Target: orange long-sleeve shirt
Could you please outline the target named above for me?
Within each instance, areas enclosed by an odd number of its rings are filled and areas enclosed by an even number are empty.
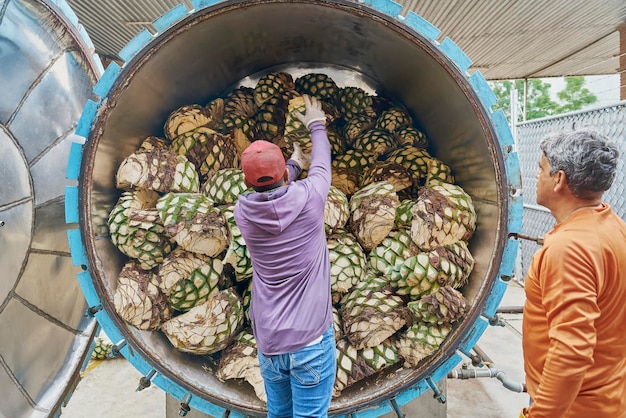
[[[533,257],[525,282],[526,299],[522,323],[524,360],[528,392],[533,402],[528,416],[532,418],[583,417],[606,418],[626,418],[626,225],[606,203],[602,208],[579,210],[554,227],[545,237],[544,244]]]

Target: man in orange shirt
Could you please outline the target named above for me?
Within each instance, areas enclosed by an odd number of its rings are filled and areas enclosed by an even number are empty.
[[[531,405],[526,412],[528,418],[586,417],[603,418],[626,418],[626,223],[602,199],[603,193],[610,188],[616,175],[619,152],[615,144],[597,132],[581,130],[551,136],[542,140],[540,145],[542,152],[537,175],[537,203],[548,208],[558,223],[545,235],[543,247],[534,255],[525,282],[526,299],[523,318],[523,346],[527,388],[531,398]]]

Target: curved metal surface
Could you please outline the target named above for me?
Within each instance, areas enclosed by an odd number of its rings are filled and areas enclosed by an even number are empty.
[[[373,1],[370,6],[346,1],[196,1],[191,12],[181,5],[153,23],[155,34],[143,31],[120,54],[125,61],[123,67],[111,64],[94,90],[97,96],[86,108],[76,132],[89,140],[83,150],[77,147],[67,170],[79,172],[79,198],[74,209],[80,218],[81,233],[70,237],[73,261],[86,269],[79,276],[87,301],[108,336],[119,343],[120,352],[142,373],[151,376],[153,382],[174,397],[207,414],[219,417],[225,410],[263,417],[265,409],[252,390],[233,382],[223,383],[204,369],[213,367],[206,358],[176,352],[162,334],[131,329],[116,314],[112,303],[116,280],[124,259],[107,237],[106,218],[119,196],[114,184],[115,171],[123,159],[137,148],[141,140],[149,135],[162,135],[162,125],[170,111],[184,104],[204,103],[240,84],[252,83],[262,75],[277,68],[292,72],[322,70],[329,72],[340,85],[361,85],[397,98],[407,106],[432,143],[432,152],[454,169],[457,182],[472,196],[478,215],[477,232],[469,244],[477,263],[463,294],[471,301],[470,312],[439,351],[418,369],[393,369],[344,391],[331,405],[331,414],[340,415],[370,408],[369,417],[389,412],[388,399],[394,398],[402,405],[432,387],[461,360],[458,351],[468,353],[493,317],[505,290],[505,280],[512,274],[517,245],[508,235],[521,229],[521,204],[516,191],[520,189],[517,157],[512,149],[513,141],[503,114],[489,111],[495,99],[480,73],[468,74],[469,59],[448,39],[437,42],[438,30],[414,14],[399,18],[397,4],[390,1]]]
[[[0,366],[0,417],[42,417],[52,415],[66,398],[77,380],[80,367],[88,354],[96,323],[93,319],[85,317],[86,305],[75,277],[76,270],[72,265],[66,235],[68,227],[64,215],[65,165],[72,142],[80,140],[74,133],[76,123],[102,69],[90,55],[69,10],[63,2],[48,4],[40,1],[8,0],[0,2],[0,177],[3,183],[0,189]]]

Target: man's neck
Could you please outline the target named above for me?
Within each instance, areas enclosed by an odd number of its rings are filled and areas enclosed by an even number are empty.
[[[577,199],[569,204],[560,207],[556,210],[552,211],[552,213],[557,222],[560,223],[568,218],[569,216],[582,210],[593,209],[597,209],[602,207],[602,203],[601,199],[585,200]]]

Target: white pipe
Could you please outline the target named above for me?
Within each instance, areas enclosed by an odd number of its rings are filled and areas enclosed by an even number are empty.
[[[501,381],[504,387],[512,391],[520,393],[522,392],[526,392],[526,387],[524,383],[516,382],[506,378],[505,372],[499,370],[488,368],[486,369],[464,368],[453,370],[448,373],[447,377],[457,379],[468,379],[486,377],[492,378],[494,377]]]

